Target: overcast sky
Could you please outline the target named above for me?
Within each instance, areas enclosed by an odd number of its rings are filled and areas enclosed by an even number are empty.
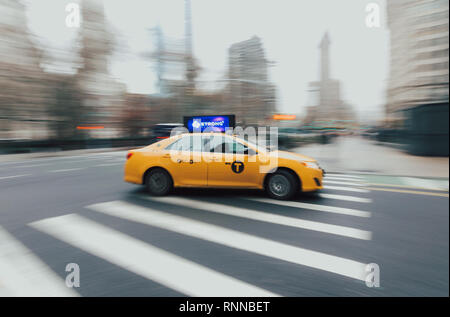
[[[318,45],[325,31],[329,31],[331,42],[331,77],[342,81],[342,98],[354,106],[363,118],[376,118],[382,114],[385,97],[384,89],[388,75],[389,54],[389,33],[386,27],[385,0],[192,0],[193,46],[194,53],[203,69],[200,80],[218,79],[225,76],[227,64],[227,50],[231,44],[257,35],[261,38],[269,60],[276,63],[270,70],[270,78],[278,87],[278,107],[280,112],[304,114],[305,108],[310,102],[307,91],[308,83],[319,78],[319,54]],[[116,54],[110,62],[110,70],[113,76],[124,82],[130,92],[147,93],[155,92],[155,75],[149,61],[141,57],[141,53],[152,51],[153,41],[149,28],[159,24],[166,36],[182,39],[184,32],[184,0],[104,0],[105,14],[118,43],[124,47],[120,56]],[[78,30],[65,26],[65,5],[70,2],[79,3],[79,0],[27,0],[30,31],[52,49],[70,50]],[[381,9],[381,28],[368,28],[365,21],[368,14],[365,10],[367,3],[378,3]]]

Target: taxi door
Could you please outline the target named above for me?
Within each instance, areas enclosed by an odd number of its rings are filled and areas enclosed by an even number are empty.
[[[164,151],[162,157],[162,165],[167,168],[173,179],[175,186],[185,186],[187,187],[192,186],[196,187],[197,186],[201,187],[207,185],[207,164],[201,160],[201,137],[187,135],[182,137],[167,147]]]
[[[256,188],[258,187],[262,176],[259,172],[259,161],[256,152],[233,138],[221,135],[220,137],[212,137],[210,144],[211,151],[208,155],[209,159],[207,161],[208,168],[207,175],[207,185],[213,187],[239,187]]]

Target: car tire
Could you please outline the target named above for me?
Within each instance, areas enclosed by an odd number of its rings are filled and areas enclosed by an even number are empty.
[[[298,185],[296,180],[294,176],[289,172],[284,170],[281,170],[276,172],[269,175],[266,184],[265,189],[268,195],[272,198],[280,200],[287,200],[293,197],[295,193],[296,193],[298,189]]]
[[[171,177],[169,173],[163,169],[157,168],[152,170],[146,175],[145,182],[146,187],[149,194],[155,196],[162,196],[167,195],[171,191],[173,186],[173,182]]]

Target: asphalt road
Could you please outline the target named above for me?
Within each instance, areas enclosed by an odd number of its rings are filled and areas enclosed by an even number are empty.
[[[292,202],[280,202],[268,199],[262,192],[243,190],[176,190],[171,196],[160,199],[149,197],[142,188],[122,181],[125,152],[111,152],[70,157],[43,158],[25,161],[0,163],[0,296],[28,295],[137,296],[433,296],[449,296],[449,209],[448,191],[366,185],[364,175],[330,174],[326,179],[326,188],[320,194],[300,195]],[[380,287],[367,287],[365,280],[368,263],[377,263],[380,271]],[[65,284],[68,263],[78,264],[80,287],[68,288]]]

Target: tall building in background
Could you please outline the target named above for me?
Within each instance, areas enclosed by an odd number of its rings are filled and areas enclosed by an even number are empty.
[[[163,98],[171,96],[176,93],[181,93],[186,82],[186,59],[185,48],[186,42],[184,39],[172,38],[165,35],[161,27],[158,25],[151,29],[155,48],[154,50],[146,55],[153,62],[153,70],[155,71],[157,79],[156,86],[157,92],[155,96]]]
[[[340,81],[330,77],[330,38],[328,33],[325,33],[319,45],[320,53],[320,80],[318,81],[309,83],[309,93],[313,100],[312,103],[308,108],[305,120],[305,125],[312,125],[316,127],[347,127],[353,124],[356,118],[355,114],[351,106],[344,102],[341,97]]]
[[[33,138],[37,139],[47,137],[47,111],[48,91],[46,85],[46,77],[40,66],[42,52],[33,44],[31,36],[27,27],[26,12],[26,7],[21,1],[11,0],[2,0],[0,4],[1,17],[0,22],[0,139],[19,138]]]
[[[231,107],[231,112],[235,113],[238,121],[248,124],[262,125],[267,121],[269,116],[275,111],[276,103],[276,87],[269,81],[268,74],[268,68],[270,64],[266,58],[264,49],[261,40],[257,36],[253,36],[252,38],[232,45],[229,49],[228,76],[228,86],[229,100]]]
[[[152,29],[154,37],[154,44],[156,48],[154,52],[151,57],[155,59],[155,64],[154,69],[156,73],[157,79],[156,87],[159,95],[167,95],[168,91],[166,79],[166,67],[167,62],[165,56],[165,43],[163,34],[160,25],[158,25]]]
[[[81,65],[76,76],[78,84],[82,94],[82,100],[85,110],[83,123],[89,125],[105,125],[107,129],[98,131],[90,132],[90,135],[102,133],[105,131],[114,133],[114,125],[116,124],[121,112],[122,98],[126,90],[125,85],[118,82],[110,75],[108,65],[109,59],[114,49],[113,43],[114,39],[112,34],[108,29],[102,1],[94,0],[83,0],[82,5],[82,21],[80,33],[81,41],[81,49],[80,56],[82,60]]]
[[[186,59],[185,68],[185,73],[187,89],[187,95],[192,95],[195,90],[195,79],[197,76],[197,71],[193,53],[192,36],[192,31],[191,0],[185,0],[185,61]]]
[[[391,51],[390,56],[390,73],[387,92],[386,117],[387,126],[403,128],[410,153],[429,155],[448,155],[449,151],[449,76],[449,4],[447,0],[397,0],[387,2],[388,25],[390,30]]]

